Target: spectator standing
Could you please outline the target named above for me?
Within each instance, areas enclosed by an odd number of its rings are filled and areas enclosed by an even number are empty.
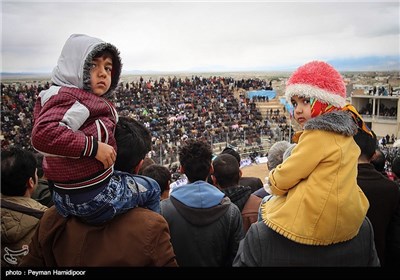
[[[53,202],[52,195],[52,191],[49,187],[48,181],[43,171],[42,165],[43,163],[43,155],[39,153],[35,154],[37,161],[38,184],[34,191],[32,195],[32,198],[36,200],[42,204],[48,207],[50,207],[54,204]]]
[[[279,141],[274,143],[269,150],[268,153],[267,160],[268,158],[267,164],[268,170],[272,170],[273,169],[278,165],[282,163],[283,159],[283,155],[285,152],[291,145],[289,142],[284,140],[285,141]],[[265,185],[264,183],[263,188],[262,188],[254,192],[253,194],[261,198],[263,198],[266,196],[270,195],[269,191],[270,193],[269,187],[267,182]],[[268,183],[268,177],[267,175],[266,180]]]
[[[294,109],[293,116],[303,129],[294,139],[296,144],[289,157],[269,173],[269,184],[274,197],[261,205],[261,221],[252,225],[240,245],[234,264],[240,266],[374,266],[379,264],[375,248],[372,225],[366,217],[369,205],[366,197],[357,184],[357,159],[361,151],[352,138],[357,132],[358,126],[372,135],[352,106],[346,106],[346,89],[343,79],[335,69],[325,62],[313,61],[298,68],[288,80],[285,93],[286,99],[292,103]]]
[[[214,186],[218,187],[221,191],[225,193],[228,198],[238,207],[242,214],[243,226],[244,231],[246,232],[252,223],[256,222],[258,218],[258,210],[262,199],[252,194],[249,186],[239,186],[239,180],[242,174],[235,157],[229,154],[221,154],[213,160],[213,165],[214,171],[211,176]]]
[[[374,167],[377,171],[381,173],[388,178],[389,178],[387,173],[385,169],[386,165],[386,159],[385,155],[379,148],[375,148],[375,152],[370,162]]]
[[[240,241],[243,237],[243,230],[241,214],[237,206],[216,187],[206,182],[209,175],[213,172],[211,147],[208,143],[198,140],[188,139],[179,150],[179,159],[182,173],[186,174],[189,183],[172,190],[169,198],[161,201],[161,212],[170,225],[171,239],[176,255],[177,261],[180,266],[204,266],[208,267],[231,266]]]
[[[294,109],[294,118],[304,130],[297,133],[298,140],[289,157],[269,173],[269,183],[272,193],[278,197],[268,201],[262,205],[262,217],[266,225],[295,242],[312,245],[327,245],[345,241],[354,237],[362,224],[369,206],[367,198],[357,184],[357,161],[360,151],[352,136],[357,133],[357,124],[353,119],[353,108],[346,106],[346,89],[341,75],[331,66],[325,62],[313,61],[297,69],[288,81],[286,89],[286,99],[291,101]],[[357,116],[361,126],[372,135],[359,116]],[[310,199],[321,203],[308,203]]]
[[[81,34],[73,34],[68,39],[63,48],[57,65],[53,70],[51,79],[53,84],[49,89],[40,92],[34,108],[34,124],[32,132],[32,146],[45,155],[43,167],[46,175],[53,188],[53,200],[57,210],[64,217],[71,215],[77,216],[88,223],[100,224],[111,219],[116,215],[136,206],[141,201],[136,192],[129,188],[129,183],[132,179],[129,174],[114,171],[114,164],[117,154],[114,133],[118,117],[116,110],[109,97],[118,84],[122,66],[119,52],[115,46],[96,38]],[[148,195],[159,196],[158,190],[148,190]],[[159,204],[155,204],[153,210],[159,212]]]
[[[400,154],[399,154],[393,158],[391,165],[391,169],[395,176],[395,183],[396,181],[399,185],[400,187]]]
[[[241,177],[239,183],[242,186],[250,186],[252,191],[253,192],[263,187],[263,184],[260,178],[256,177]],[[241,163],[241,159],[240,155],[237,151],[232,148],[228,147],[227,147],[220,153],[223,154],[229,154],[233,155],[238,162],[239,166],[240,166]]]
[[[168,225],[166,221],[160,214],[142,207],[135,207],[107,222],[100,225],[92,225],[82,222],[76,215],[64,218],[57,212],[55,208],[51,207],[42,218],[40,225],[33,238],[28,253],[21,266],[38,267],[109,267],[122,266],[126,267],[163,266],[177,266],[174,251],[171,243]],[[137,172],[140,168],[141,162],[150,148],[151,142],[148,132],[141,124],[132,119],[121,117],[116,128],[116,139],[118,150],[116,165],[123,172]],[[158,185],[153,179],[142,176],[134,175],[128,183],[137,192],[147,193],[148,184]],[[147,205],[146,198],[154,199],[152,196],[138,195],[140,199],[144,200],[142,204]]]
[[[400,235],[400,202],[397,206],[396,211],[393,216],[391,222],[387,231],[388,231],[387,237],[389,246],[386,246],[387,253],[386,256],[386,262],[387,266],[394,267],[400,267],[400,239],[399,241]],[[391,163],[392,171],[396,177],[394,181],[400,189],[400,157],[398,153],[393,159]]]
[[[381,266],[385,266],[386,260],[386,248],[393,246],[387,241],[389,240],[400,239],[400,237],[392,236],[388,236],[388,228],[396,212],[396,210],[399,204],[400,194],[398,186],[375,168],[371,161],[376,151],[377,139],[361,130],[353,138],[361,150],[361,154],[358,160],[358,169],[357,182],[360,187],[368,199],[370,206],[368,210],[367,215],[373,226],[375,244]],[[396,226],[400,227],[400,223]]]
[[[37,186],[38,181],[37,170],[37,164],[35,156],[31,152],[17,148],[11,148],[10,150],[2,151],[1,156],[1,267],[10,267],[19,265],[23,257],[28,254],[28,246],[42,216],[48,208],[30,197]]]
[[[168,168],[164,166],[157,164],[152,164],[143,169],[142,174],[144,176],[150,177],[151,178],[155,180],[159,184],[161,192],[161,196],[160,199],[162,200],[168,198],[170,189],[169,187],[171,182],[171,174]]]

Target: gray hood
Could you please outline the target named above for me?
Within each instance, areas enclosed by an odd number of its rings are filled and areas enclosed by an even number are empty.
[[[100,51],[106,50],[111,52],[113,56],[113,68],[111,85],[109,90],[106,94],[113,91],[117,87],[121,73],[122,65],[118,49],[114,46],[99,39],[82,34],[74,34],[69,37],[64,46],[56,66],[53,70],[51,79],[54,84],[60,86],[74,87],[86,90],[91,92],[90,81],[90,64],[92,61],[94,56]]]

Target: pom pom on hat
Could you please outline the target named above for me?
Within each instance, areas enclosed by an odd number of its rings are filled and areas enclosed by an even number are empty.
[[[286,85],[285,97],[290,104],[291,97],[295,95],[303,97],[315,98],[316,99],[323,103],[329,104],[339,108],[345,107],[346,101],[346,88],[342,77],[339,72],[330,65],[321,61],[312,61],[300,67],[292,74]]]

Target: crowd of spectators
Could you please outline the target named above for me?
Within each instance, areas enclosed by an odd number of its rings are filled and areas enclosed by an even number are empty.
[[[378,108],[376,108],[377,112],[376,115],[382,117],[396,117],[397,115],[397,108],[393,106],[389,107],[382,103],[380,103],[379,106],[379,114],[378,112]],[[373,105],[370,103],[368,103],[359,110],[360,114],[365,115],[371,116],[373,111]]]
[[[270,89],[270,85],[267,81],[259,79],[244,79],[236,80],[230,77],[221,77],[213,76],[206,78],[201,76],[183,77],[172,77],[146,80],[142,78],[128,82],[120,82],[112,98],[120,115],[133,117],[145,124],[152,133],[152,150],[150,156],[155,162],[162,164],[170,164],[177,161],[177,150],[183,140],[190,138],[197,139],[205,139],[212,144],[227,142],[235,146],[244,146],[242,153],[252,153],[256,150],[262,150],[261,136],[274,140],[280,140],[284,137],[288,137],[288,126],[284,112],[271,109],[264,118],[253,100],[246,97],[246,90]],[[1,110],[1,142],[2,150],[10,146],[20,147],[31,150],[30,137],[32,126],[32,115],[34,103],[39,92],[49,87],[49,82],[39,83],[22,83],[1,84],[1,95],[2,99]]]

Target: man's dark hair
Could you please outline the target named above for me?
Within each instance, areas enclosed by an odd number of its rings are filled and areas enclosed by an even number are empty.
[[[141,123],[134,119],[127,117],[120,117],[118,122],[116,128],[115,136],[117,144],[117,156],[114,168],[117,170],[132,173],[135,167],[144,159],[146,155],[151,149],[151,135],[149,130]]]
[[[228,147],[227,147],[220,153],[223,154],[229,154],[233,156],[234,156],[237,161],[240,167],[241,158],[240,155],[237,151],[232,148]]]
[[[354,139],[361,151],[361,155],[365,156],[366,158],[370,160],[374,154],[375,152],[377,141],[375,137],[373,137],[367,133],[362,130],[359,129],[357,134],[353,136]]]
[[[148,166],[142,171],[142,175],[145,176],[149,177],[155,180],[159,184],[161,191],[161,193],[166,190],[169,190],[169,183],[171,179],[171,174],[169,170],[169,169],[164,166],[157,164],[153,164]]]
[[[37,172],[38,178],[42,178],[44,176],[43,165],[43,161],[44,157],[43,154],[39,153],[36,153],[35,156],[37,163]]]
[[[194,182],[200,180],[206,180],[209,174],[211,165],[212,157],[212,150],[210,145],[206,142],[192,139],[188,139],[180,148],[178,152],[180,164],[184,168],[185,174],[190,182]]]
[[[385,155],[380,149],[376,149],[375,152],[374,156],[373,154],[373,159],[370,161],[374,166],[377,171],[382,172],[386,169],[385,168],[386,159]]]
[[[6,151],[2,151],[1,156],[1,192],[3,195],[14,196],[23,196],[27,189],[27,182],[31,177],[33,180],[36,184],[36,179],[35,174],[37,166],[37,162],[35,157],[33,153],[29,151],[17,148],[12,148]]]
[[[239,175],[240,169],[236,159],[233,155],[229,154],[221,154],[215,158],[213,162],[214,171],[214,175],[218,184],[223,188],[237,186],[239,182],[240,177]]]

